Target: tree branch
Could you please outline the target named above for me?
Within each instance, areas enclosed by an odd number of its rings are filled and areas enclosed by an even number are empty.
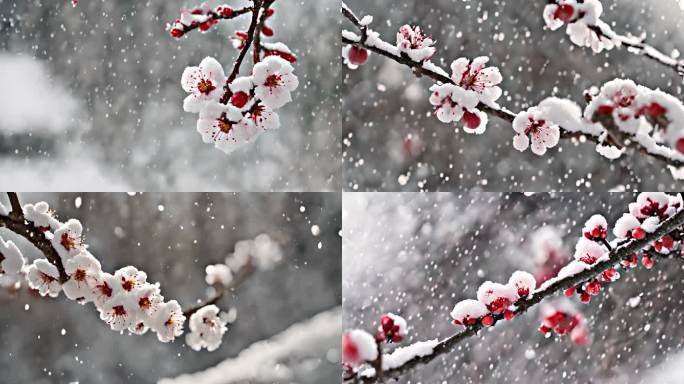
[[[45,234],[32,223],[25,220],[23,211],[16,192],[7,192],[12,207],[12,211],[8,216],[0,215],[0,226],[4,227],[17,234],[23,237],[31,243],[45,255],[46,259],[58,269],[60,283],[62,284],[69,280],[69,276],[66,273],[60,256],[50,241],[46,238]]]
[[[253,63],[255,64],[260,61],[260,50],[262,49],[261,42],[261,35],[265,22],[267,18],[267,12],[270,7],[276,0],[266,0],[262,6],[262,11],[256,28],[256,32],[254,37],[253,54]]]
[[[255,267],[251,262],[249,262],[243,266],[234,277],[230,284],[225,286],[221,285],[215,285],[214,287],[216,291],[214,295],[184,310],[183,313],[186,317],[189,317],[203,307],[208,305],[215,304],[224,297],[227,293],[236,289],[240,286],[257,271]]]
[[[360,24],[359,20],[347,6],[343,4],[342,9],[342,14],[353,24],[359,29],[362,35],[359,40],[355,40],[342,36],[343,43],[365,48],[370,51],[384,57],[411,68],[413,73],[418,77],[424,75],[437,81],[443,83],[455,84],[451,78],[426,67],[424,63],[415,61],[405,54],[397,55],[373,44],[369,44],[365,37],[367,32],[366,28]],[[684,167],[684,161],[671,158],[662,154],[645,147],[632,139],[629,143],[624,143],[624,146],[662,162],[667,165],[677,168]],[[491,116],[493,116],[512,124],[517,114],[504,108],[495,108],[482,103],[478,103],[477,108]],[[571,131],[561,126],[560,129],[561,135],[561,139],[571,139],[580,140],[583,138],[595,144],[601,144],[600,137],[588,133]],[[612,142],[611,137],[609,137],[608,144],[618,144]]]
[[[563,290],[580,285],[594,278],[620,261],[628,258],[650,244],[652,242],[668,234],[679,232],[684,224],[684,209],[677,213],[659,225],[655,231],[646,235],[642,240],[632,240],[619,245],[609,252],[609,257],[604,261],[596,263],[590,268],[572,276],[557,280],[548,285],[544,285],[530,298],[518,300],[515,304],[517,308],[514,312],[518,315],[523,313],[545,299]],[[421,357],[415,357],[398,367],[383,371],[384,376],[396,377],[422,365],[428,364],[439,356],[449,353],[456,349],[457,344],[466,339],[477,334],[484,326],[479,322],[474,325],[468,326],[465,330],[448,337],[437,344],[432,353]],[[374,383],[378,381],[378,374],[371,377],[363,377],[358,373],[349,380],[357,380],[361,383]]]
[[[236,18],[242,15],[253,11],[253,7],[244,7],[244,8],[233,10],[231,14],[227,16],[219,14],[213,11],[207,13],[208,18],[207,21],[218,20],[227,20]],[[186,25],[180,24],[183,26],[179,28],[184,34],[191,31],[198,29],[200,25],[199,23],[195,23],[190,25]]]

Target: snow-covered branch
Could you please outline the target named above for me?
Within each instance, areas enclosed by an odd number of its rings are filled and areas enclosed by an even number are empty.
[[[226,320],[219,314],[220,310],[215,304],[228,292],[235,289],[257,271],[271,268],[282,259],[282,252],[279,244],[263,233],[252,240],[243,240],[236,243],[234,252],[227,257],[225,263],[206,266],[206,282],[212,286],[215,292],[211,297],[184,311],[176,300],[165,301],[158,283],[147,282],[147,274],[133,266],[126,266],[111,274],[103,271],[100,262],[89,250],[82,236],[83,226],[78,220],[58,221],[46,202],[27,204],[22,207],[17,194],[9,192],[8,196],[11,204],[11,211],[0,203],[0,226],[25,239],[43,254],[46,258],[39,258],[28,264],[21,251],[12,240],[5,240],[0,236],[0,276],[7,276],[18,281],[24,280],[42,296],[58,297],[61,291],[69,299],[84,305],[92,302],[103,320],[115,331],[141,335],[152,329],[161,342],[169,342],[182,335],[185,322],[188,318],[190,331],[186,335],[186,344],[196,350],[206,348],[211,351],[219,347],[226,330]]]
[[[293,73],[292,63],[296,62],[296,57],[286,45],[280,42],[269,43],[261,41],[263,37],[271,37],[275,33],[266,24],[268,18],[273,17],[275,0],[252,0],[253,6],[235,10],[225,4],[212,9],[206,2],[193,9],[182,9],[180,18],[168,26],[171,36],[178,38],[193,30],[205,32],[221,20],[231,19],[239,15],[251,13],[251,20],[247,31],[237,31],[232,39],[234,48],[239,52],[227,77],[221,64],[212,57],[205,57],[197,67],[186,67],[181,79],[182,88],[189,94],[184,100],[183,107],[185,111],[199,114],[197,129],[205,143],[213,143],[216,148],[228,153],[254,140],[262,131],[280,128],[280,121],[276,110],[293,100],[290,95],[298,86],[298,79]],[[250,48],[253,53],[253,67],[250,76],[239,76]]]
[[[527,272],[518,271],[512,274],[507,285],[487,281],[478,289],[477,300],[468,299],[457,303],[451,314],[455,324],[465,329],[441,341],[434,339],[399,348],[381,357],[376,346],[386,339],[388,329],[397,332],[407,328],[404,319],[393,317],[390,325],[384,318],[375,337],[362,330],[348,331],[343,338],[343,352],[345,359],[347,381],[365,383],[378,382],[380,377],[397,377],[440,356],[454,351],[460,342],[479,333],[484,328],[494,326],[497,322],[511,320],[536,305],[562,291],[568,298],[578,295],[583,303],[587,303],[607,285],[620,279],[619,269],[627,270],[636,266],[638,254],[643,253],[642,264],[647,268],[652,268],[655,258],[680,257],[684,224],[684,204],[681,195],[673,196],[662,193],[642,193],[613,227],[614,240],[608,241],[609,225],[602,215],[593,215],[586,223],[576,247],[574,260],[558,271],[555,277],[548,279],[537,288],[535,278]],[[562,327],[552,318],[547,317],[539,330],[547,335],[554,331],[562,334],[568,331],[568,327]],[[586,335],[577,335],[578,343],[586,341]],[[378,372],[376,361],[381,361],[382,372]],[[579,320],[575,319],[572,327],[576,326]]]
[[[623,46],[627,48],[630,53],[641,55],[657,63],[665,66],[677,72],[680,76],[684,76],[684,61],[675,59],[671,57],[645,42],[645,36],[637,37],[621,35],[613,31],[611,27],[600,19],[603,12],[603,6],[599,0],[548,0],[543,15],[547,27],[552,30],[556,30],[567,24],[566,32],[575,45],[592,48],[596,53],[606,50]]]
[[[371,52],[409,67],[416,76],[426,76],[438,82],[431,87],[430,104],[434,106],[436,118],[445,123],[462,122],[465,133],[483,134],[490,115],[511,123],[514,148],[524,152],[528,147],[537,155],[542,156],[561,139],[570,139],[576,142],[588,141],[594,143],[599,154],[611,160],[619,158],[628,148],[658,160],[668,166],[675,178],[684,178],[684,104],[669,94],[637,85],[629,80],[616,79],[586,93],[589,102],[584,111],[572,100],[549,97],[528,110],[516,113],[498,105],[496,101],[503,94],[500,85],[503,79],[497,67],[485,67],[490,58],[480,57],[474,59],[460,58],[451,63],[451,74],[430,60],[436,51],[432,38],[424,36],[419,27],[402,26],[398,32],[396,45],[383,40],[378,33],[368,27],[374,18],[367,16],[360,19],[343,3],[342,15],[354,25],[358,32],[342,30],[342,42],[346,44],[342,53],[345,62],[351,70],[366,62]]]

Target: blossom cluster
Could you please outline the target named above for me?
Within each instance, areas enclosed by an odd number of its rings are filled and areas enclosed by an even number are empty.
[[[473,325],[479,322],[486,327],[494,325],[497,320],[501,319],[512,320],[515,316],[515,305],[518,300],[528,298],[533,295],[536,284],[536,280],[534,276],[527,272],[521,271],[516,271],[511,275],[507,284],[502,284],[489,281],[484,282],[479,288],[477,292],[477,300],[469,299],[461,301],[455,305],[450,315],[451,315],[453,324],[467,326]]]
[[[119,269],[113,274],[103,271],[100,263],[89,250],[83,238],[83,228],[79,220],[71,219],[65,222],[61,222],[55,218],[47,203],[40,202],[36,204],[26,204],[23,208],[25,219],[43,233],[57,252],[68,279],[62,283],[58,269],[55,265],[46,259],[38,258],[23,268],[23,263],[15,263],[21,253],[12,242],[2,242],[4,258],[16,260],[12,267],[21,266],[29,286],[43,296],[57,297],[62,290],[67,298],[82,304],[93,303],[100,314],[100,318],[108,324],[113,331],[127,331],[134,334],[145,334],[150,328],[161,342],[168,342],[182,334],[185,318],[176,300],[165,301],[158,283],[148,283],[146,273],[132,266],[127,266]]]
[[[566,32],[572,43],[582,47],[587,47],[598,53],[604,50],[610,50],[621,43],[620,40],[614,38],[612,29],[604,22],[600,18],[603,12],[603,7],[600,0],[556,0],[558,1],[546,5],[543,12],[543,16],[546,26],[552,30],[556,30],[567,24]]]
[[[280,120],[276,110],[292,101],[291,94],[298,86],[298,78],[294,75],[292,63],[296,62],[296,57],[284,43],[278,42],[273,43],[263,42],[257,48],[255,39],[250,39],[247,32],[237,31],[233,39],[233,46],[240,50],[246,50],[251,47],[244,46],[251,40],[250,44],[255,44],[255,63],[249,76],[237,76],[240,70],[241,60],[237,61],[230,75],[227,77],[222,66],[215,58],[207,57],[201,61],[199,65],[185,68],[181,78],[182,87],[188,94],[183,103],[184,111],[198,114],[197,129],[205,143],[212,143],[221,151],[229,153],[242,146],[255,140],[263,131],[278,129],[280,125]],[[205,4],[192,10],[183,9],[181,16],[170,28],[171,34],[176,37],[180,37],[192,27],[198,26],[201,31],[206,31],[220,19],[231,17],[233,10],[225,5],[213,9]],[[273,30],[263,24],[257,32],[266,37],[273,36]],[[266,20],[274,14],[274,10],[270,8],[263,10]]]
[[[654,90],[635,84],[632,80],[614,79],[604,84],[600,89],[596,88],[587,92],[588,104],[583,112],[577,104],[570,100],[551,97],[543,100],[540,104],[518,114],[513,121],[512,127],[516,134],[513,140],[513,147],[524,152],[529,146],[536,155],[543,155],[549,149],[558,144],[561,128],[568,132],[591,135],[597,138],[597,152],[608,159],[617,159],[624,153],[624,147],[613,138],[616,134],[631,138],[648,152],[676,160],[684,160],[684,104],[674,97],[659,90]]]
[[[391,54],[408,58],[418,65],[436,72],[449,78],[449,82],[439,82],[430,88],[429,102],[434,108],[434,113],[438,120],[444,123],[455,123],[463,121],[463,128],[466,133],[481,134],[485,132],[488,120],[488,116],[477,107],[481,104],[494,108],[500,107],[496,102],[502,94],[502,89],[498,86],[503,79],[498,68],[487,65],[489,58],[484,56],[471,59],[462,57],[451,62],[451,75],[429,61],[436,52],[435,41],[430,37],[424,35],[418,26],[403,25],[397,34],[396,44],[392,46],[380,39],[377,32],[367,29],[365,45],[378,47]],[[369,54],[366,48],[349,44],[342,48],[342,56],[345,64],[351,69],[355,69],[367,61]],[[344,30],[342,34],[353,40],[360,40],[360,38]],[[368,21],[366,16],[360,23],[365,27]]]
[[[540,311],[541,319],[541,323],[539,330],[545,337],[549,337],[554,333],[560,336],[569,335],[572,342],[579,346],[587,346],[590,342],[590,336],[585,318],[571,303],[566,300],[559,300],[557,301],[543,305]]]

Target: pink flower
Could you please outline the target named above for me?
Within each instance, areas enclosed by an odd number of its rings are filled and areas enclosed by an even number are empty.
[[[65,271],[71,277],[63,286],[64,293],[70,300],[77,300],[82,304],[93,300],[94,296],[93,288],[99,281],[102,272],[100,262],[89,253],[85,252],[72,257],[65,264]]]
[[[451,67],[452,73],[451,78],[456,85],[466,90],[474,92],[477,96],[480,102],[496,108],[498,106],[496,101],[502,94],[502,89],[498,86],[503,80],[498,68],[494,67],[484,67],[490,58],[483,56],[475,58],[471,61],[466,58],[460,58],[452,62]]]
[[[597,214],[590,217],[587,221],[582,231],[585,238],[591,240],[602,239],[606,239],[607,237],[608,226],[607,221],[604,216]]]
[[[508,284],[514,288],[519,298],[525,298],[530,297],[533,293],[536,286],[536,280],[533,275],[527,272],[523,271],[516,271],[510,276]]]
[[[452,84],[435,84],[430,88],[431,94],[429,100],[430,104],[435,106],[435,115],[442,123],[449,123],[460,120],[463,116],[465,111],[474,111],[478,103],[477,97],[473,94],[466,91],[459,87]]]
[[[590,265],[595,263],[603,258],[607,254],[607,250],[602,246],[593,241],[587,239],[583,237],[579,239],[579,240],[576,246],[574,257],[577,260]]]
[[[59,281],[59,273],[57,268],[47,260],[43,259],[36,259],[33,263],[28,266],[26,278],[30,287],[37,290],[41,296],[57,297],[62,287]]]
[[[342,343],[343,362],[354,366],[364,362],[373,361],[378,357],[377,345],[375,340],[372,335],[362,330],[351,330],[343,334]]]
[[[205,57],[197,67],[187,67],[184,71],[181,80],[181,84],[184,90],[190,94],[184,101],[183,109],[187,112],[198,113],[207,101],[218,101],[223,94],[223,88],[226,78],[221,64],[215,59],[211,57]]]
[[[433,46],[435,43],[432,38],[423,36],[420,27],[412,27],[408,25],[403,25],[399,30],[396,36],[396,45],[400,51],[408,55],[413,61],[420,62],[426,61],[432,57],[436,50]]]
[[[171,300],[171,301],[161,304],[159,308],[155,313],[151,321],[151,327],[157,334],[158,340],[162,342],[168,342],[172,341],[183,333],[183,325],[185,321],[185,316],[184,316],[180,306],[176,300]]]
[[[532,152],[540,156],[545,154],[548,148],[552,148],[558,144],[560,137],[560,130],[559,126],[554,124],[546,119],[542,110],[536,107],[532,107],[526,111],[518,114],[513,122],[513,129],[518,134],[514,137],[513,144],[514,148],[522,152],[526,150],[530,145],[530,139]]]
[[[488,314],[489,312],[485,304],[479,301],[470,299],[466,299],[457,303],[450,314],[453,319],[453,323],[456,325],[472,325],[477,323],[478,319]]]
[[[495,314],[504,312],[507,308],[515,302],[517,298],[517,294],[514,288],[508,285],[503,285],[489,281],[485,281],[479,288],[477,292],[477,299],[485,305],[489,311]]]
[[[255,96],[262,101],[264,105],[272,109],[276,109],[281,107],[292,100],[290,93],[298,87],[298,79],[293,73],[293,67],[289,62],[277,56],[268,56],[254,66],[253,71],[253,82],[255,86]]]

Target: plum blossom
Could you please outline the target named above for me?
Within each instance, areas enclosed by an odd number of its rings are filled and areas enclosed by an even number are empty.
[[[477,295],[477,299],[485,305],[489,311],[495,314],[502,313],[517,300],[517,293],[515,289],[508,285],[503,285],[498,283],[494,283],[490,281],[486,281],[478,288]]]
[[[57,267],[52,264],[48,261],[44,259],[37,259],[27,267],[27,280],[30,287],[38,291],[41,296],[57,297],[62,287],[59,280],[59,273]]]
[[[24,268],[25,260],[20,250],[11,240],[6,241],[0,236],[0,275],[18,275]]]
[[[186,334],[186,342],[193,350],[198,351],[205,347],[210,352],[217,349],[221,345],[223,336],[227,330],[226,322],[219,317],[219,308],[215,305],[209,305],[199,309],[199,310],[190,316],[189,325],[190,332]]]
[[[106,302],[104,304],[100,310],[100,318],[108,324],[112,330],[119,332],[127,329],[134,325],[137,318],[137,304],[132,296],[124,294],[120,294],[115,296]]]
[[[536,286],[536,281],[535,277],[531,274],[527,272],[523,271],[516,271],[510,276],[508,284],[514,288],[519,298],[526,298],[531,297],[533,293]]]
[[[226,105],[215,102],[209,102],[200,112],[197,122],[197,130],[205,143],[214,143],[215,146],[226,153],[229,153],[247,143],[255,135],[256,131],[253,126],[243,119],[241,110],[231,104]]]
[[[355,366],[361,363],[375,360],[378,356],[377,345],[375,340],[372,335],[362,330],[357,329],[345,332],[342,339],[342,346],[343,362],[350,365]]]
[[[144,271],[140,271],[133,266],[127,266],[122,268],[121,268],[115,272],[114,276],[117,280],[123,290],[127,292],[130,292],[146,283],[147,276]]]
[[[97,308],[101,309],[108,300],[122,292],[123,290],[118,278],[108,273],[104,272],[100,275],[99,281],[95,282],[93,289],[93,300]]]
[[[94,289],[100,278],[102,272],[100,263],[96,258],[87,252],[83,252],[70,259],[64,264],[66,273],[70,276],[69,280],[63,284],[63,289],[66,296],[72,300],[77,300],[82,304],[93,300],[95,294]]]
[[[634,229],[640,229],[640,221],[630,213],[624,213],[616,222],[613,229],[613,234],[619,239],[630,238],[634,236]]]
[[[430,104],[435,106],[435,115],[442,123],[450,123],[461,119],[465,111],[474,111],[478,103],[478,99],[474,94],[463,89],[455,85],[447,83],[448,84],[435,84],[430,88],[431,94],[429,100]]]
[[[618,42],[612,40],[613,32],[607,24],[600,20],[603,10],[602,3],[598,0],[585,0],[581,3],[576,0],[561,0],[556,3],[547,4],[544,9],[543,13],[543,17],[547,27],[552,30],[557,30],[565,24],[568,24],[566,32],[575,45],[592,48],[597,53],[605,49],[608,50],[612,49]],[[595,29],[599,29],[602,33],[598,33]]]
[[[135,303],[137,303],[137,307],[138,313],[144,315],[140,317],[147,322],[163,303],[164,298],[161,294],[158,282],[157,284],[144,283],[133,291],[132,295]]]
[[[669,207],[670,199],[668,195],[662,192],[645,192],[639,194],[637,197],[637,201],[629,204],[629,210],[632,215],[639,219],[644,219],[648,217],[654,216],[661,219],[665,219],[674,213],[673,211],[668,209]]]
[[[607,250],[602,246],[595,242],[582,237],[576,245],[574,257],[577,260],[590,265],[593,264],[607,256]]]
[[[218,101],[221,97],[223,93],[223,86],[226,81],[224,71],[220,63],[215,59],[211,57],[205,57],[197,67],[186,67],[182,75],[181,84],[183,89],[190,94],[185,98],[183,107],[186,112],[199,113],[206,102],[213,100]]]
[[[602,116],[606,115],[611,116],[620,129],[634,134],[639,127],[639,123],[637,113],[637,99],[641,89],[631,80],[615,79],[606,83],[602,86],[598,95],[594,97],[585,110],[585,118],[590,121],[597,121]]]
[[[272,269],[276,264],[282,260],[282,250],[279,244],[266,234],[259,234],[253,241],[251,251],[252,258],[254,259],[254,263],[258,269],[263,270]]]
[[[39,202],[35,204],[24,204],[23,209],[24,215],[27,220],[34,223],[35,226],[44,231],[57,229],[62,224],[54,218],[53,213],[49,208],[49,205],[45,202]]]
[[[530,145],[531,139],[531,149],[533,153],[540,156],[545,154],[548,148],[552,148],[558,144],[560,137],[560,130],[559,126],[548,120],[543,109],[536,107],[532,107],[526,111],[519,113],[515,118],[512,124],[514,131],[517,133],[513,140],[513,147],[521,152],[526,150]]]
[[[478,319],[488,314],[489,312],[486,306],[481,301],[470,299],[460,301],[456,304],[450,314],[453,319],[453,323],[456,325],[472,325],[477,323]]]
[[[293,73],[293,67],[289,62],[277,56],[268,56],[254,66],[253,71],[253,82],[255,86],[255,96],[261,100],[264,105],[272,109],[278,109],[292,100],[290,93],[298,87],[298,79]]]
[[[252,106],[249,112],[249,120],[246,122],[250,124],[256,129],[265,130],[274,130],[280,128],[280,122],[278,114],[276,113],[270,108],[261,102],[259,102]]]
[[[400,342],[408,333],[406,320],[400,316],[392,313],[388,313],[381,316],[380,321],[380,325],[378,331],[378,335],[382,337],[383,340],[388,340],[394,342]]]
[[[503,93],[499,85],[503,79],[497,67],[485,67],[490,58],[483,56],[476,58],[471,61],[466,58],[460,58],[452,62],[451,67],[452,74],[451,77],[455,84],[468,91],[474,92],[477,96],[480,102],[493,107],[498,107],[497,101]]]
[[[399,50],[407,55],[413,60],[417,62],[422,62],[430,59],[436,51],[434,44],[435,43],[431,37],[427,37],[423,35],[419,26],[412,27],[409,25],[403,25],[399,30],[396,36],[396,45],[399,49]]]
[[[56,230],[52,239],[51,240],[53,247],[57,250],[63,261],[65,261],[74,256],[82,252],[85,248],[82,239],[82,232],[83,228],[79,220],[74,219],[70,219]]]
[[[205,280],[207,284],[212,285],[217,285],[228,286],[232,282],[233,278],[231,269],[227,265],[223,264],[218,264],[214,265],[209,265],[205,268],[206,274]]]
[[[183,314],[180,306],[176,300],[172,300],[162,304],[151,319],[151,327],[156,333],[160,342],[169,342],[174,340],[178,336],[182,335],[183,331],[183,324],[185,321],[185,317]]]
[[[599,214],[595,214],[589,218],[586,222],[582,231],[585,238],[590,240],[601,239],[607,239],[608,226],[607,221],[604,216]]]

